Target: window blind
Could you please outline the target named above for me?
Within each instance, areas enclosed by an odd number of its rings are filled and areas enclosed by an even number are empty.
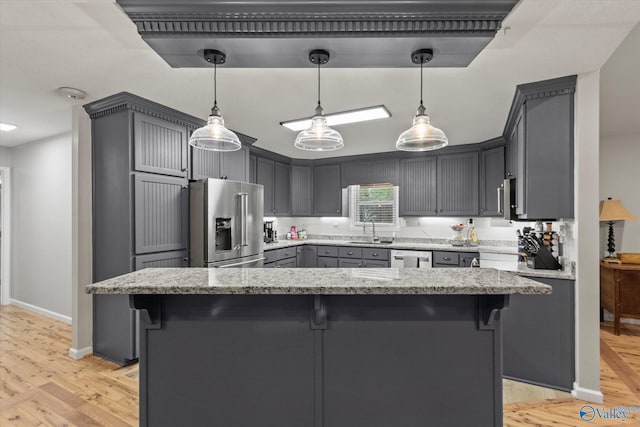
[[[398,187],[388,184],[370,184],[368,185],[353,185],[349,187],[350,211],[351,222],[353,226],[362,226],[364,222],[374,221],[376,225],[387,226],[398,226]]]

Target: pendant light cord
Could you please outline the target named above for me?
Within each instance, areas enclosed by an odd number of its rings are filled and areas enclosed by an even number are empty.
[[[420,103],[421,107],[423,104],[423,62],[421,59],[421,70],[420,75],[421,73],[420,84],[420,90],[421,94]]]
[[[217,107],[217,65],[215,61],[214,62],[214,108]]]
[[[321,90],[320,81],[320,61],[318,61],[318,106],[322,105],[321,104],[320,99],[320,88]]]

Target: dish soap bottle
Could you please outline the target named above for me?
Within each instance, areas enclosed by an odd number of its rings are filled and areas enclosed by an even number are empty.
[[[468,241],[470,246],[478,246],[478,241],[475,229],[475,227],[473,224],[473,220],[471,217],[469,220],[468,237]]]
[[[397,240],[396,236],[396,232],[393,232],[392,234],[391,241],[392,245],[394,242],[395,244]]]

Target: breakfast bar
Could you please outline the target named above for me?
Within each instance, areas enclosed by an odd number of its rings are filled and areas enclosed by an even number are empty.
[[[500,312],[508,306],[509,294],[549,294],[551,287],[502,270],[461,268],[441,269],[276,269],[150,268],[87,286],[88,292],[99,294],[129,294],[132,308],[140,310],[140,426],[210,425],[221,426],[335,427],[350,426],[502,426],[502,353]]]

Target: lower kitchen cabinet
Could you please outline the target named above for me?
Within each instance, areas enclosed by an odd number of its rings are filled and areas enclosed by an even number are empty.
[[[575,375],[575,355],[574,280],[527,277],[533,280],[552,286],[552,293],[548,295],[511,295],[509,301],[509,309],[502,311],[503,351],[503,377],[561,390],[572,391]]]
[[[317,259],[317,267],[322,268],[338,268],[338,259],[336,258],[326,257],[322,256],[318,256]]]
[[[377,260],[369,260],[365,259],[362,263],[362,267],[365,268],[388,268],[389,266],[389,261]]]
[[[302,268],[310,268],[317,267],[317,246],[303,245],[302,246],[298,246],[296,251],[297,257],[297,267]]]
[[[357,259],[341,258],[338,261],[338,267],[341,268],[361,268],[362,266],[362,260]]]
[[[296,258],[295,257],[293,258],[289,258],[281,260],[276,261],[276,267],[279,268],[296,268],[297,266]]]
[[[480,260],[480,254],[477,252],[463,252],[441,251],[433,251],[433,261],[432,268],[439,268],[464,267],[470,267],[473,259]]]

